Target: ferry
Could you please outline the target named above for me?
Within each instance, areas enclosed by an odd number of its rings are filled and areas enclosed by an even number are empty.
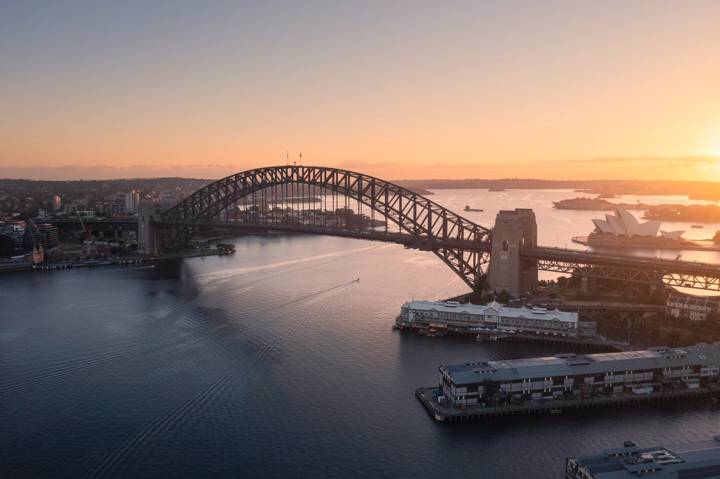
[[[230,255],[235,254],[236,250],[234,245],[230,243],[216,243],[216,247],[218,251],[221,255]]]

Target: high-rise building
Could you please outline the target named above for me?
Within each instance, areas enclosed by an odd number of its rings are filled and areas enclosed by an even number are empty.
[[[60,196],[59,195],[55,195],[52,201],[53,211],[60,211],[62,206],[62,200]]]
[[[49,249],[58,246],[58,228],[51,224],[44,223],[37,226],[37,228],[41,236],[41,243],[44,249]]]
[[[138,212],[138,208],[140,200],[140,192],[136,190],[132,190],[132,191],[125,193],[125,212],[128,214],[134,214]]]

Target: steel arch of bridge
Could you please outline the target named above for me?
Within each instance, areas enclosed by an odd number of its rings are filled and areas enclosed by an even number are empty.
[[[165,226],[164,249],[176,249],[186,244],[196,226],[216,220],[221,212],[254,192],[280,185],[295,184],[315,186],[353,199],[382,215],[391,223],[397,225],[404,234],[402,240],[395,241],[416,248],[432,251],[440,258],[473,289],[478,289],[484,277],[484,265],[489,262],[490,230],[456,214],[423,196],[393,183],[374,177],[351,171],[328,167],[288,165],[259,168],[238,173],[224,178],[208,185],[189,196],[162,214],[161,221]],[[357,238],[368,237],[358,232]],[[394,241],[388,235],[388,241]]]

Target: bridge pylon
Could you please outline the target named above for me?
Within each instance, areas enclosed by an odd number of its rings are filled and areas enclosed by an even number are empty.
[[[525,260],[521,257],[521,249],[537,247],[537,225],[534,211],[530,209],[516,209],[514,210],[502,210],[497,214],[492,237],[488,283],[490,290],[496,293],[506,290],[513,296],[518,296],[536,289],[538,281],[538,270],[536,262]]]
[[[162,252],[161,228],[156,224],[159,220],[160,216],[156,211],[155,204],[150,200],[144,199],[140,201],[138,208],[138,251],[143,254],[155,257],[160,256]]]

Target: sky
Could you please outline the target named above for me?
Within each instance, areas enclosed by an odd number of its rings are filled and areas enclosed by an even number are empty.
[[[429,1],[212,1],[62,1],[0,0],[0,177],[60,179],[171,176],[216,178],[256,167],[293,162],[341,167],[391,179],[434,178],[675,179],[720,181],[720,2],[716,1]]]

